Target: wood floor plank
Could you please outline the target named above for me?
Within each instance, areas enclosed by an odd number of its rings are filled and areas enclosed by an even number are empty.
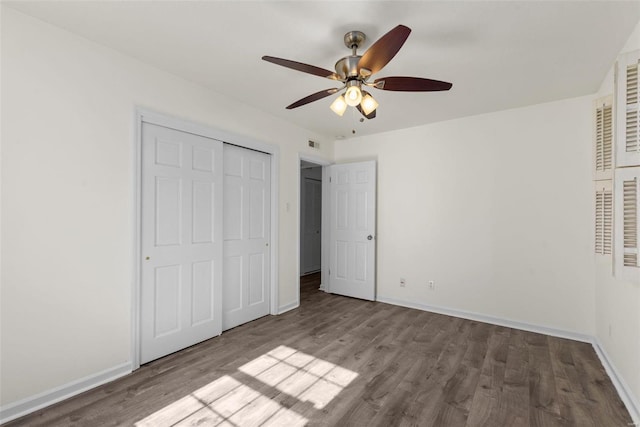
[[[469,414],[467,426],[481,426],[506,425],[506,406],[504,401],[503,390],[509,344],[510,331],[506,328],[496,327],[494,332],[488,339],[488,345],[477,386],[474,392],[472,406]]]
[[[569,340],[380,303],[337,296],[319,291],[319,275],[306,275],[301,286],[301,307],[279,316],[268,316],[230,330],[222,335],[150,363],[130,375],[9,423],[6,427],[23,426],[160,426],[179,425],[280,426],[502,426],[627,426],[631,420],[611,382],[590,345]]]
[[[560,425],[560,412],[557,400],[555,382],[554,376],[551,365],[548,343],[548,337],[537,333],[526,333],[526,340],[529,351],[529,377],[530,421],[533,426],[542,426],[550,424],[556,425]]]

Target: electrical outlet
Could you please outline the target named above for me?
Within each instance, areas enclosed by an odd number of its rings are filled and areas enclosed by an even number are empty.
[[[429,290],[435,290],[435,281],[433,280],[429,280],[428,282],[428,286]]]
[[[400,278],[400,287],[405,287],[406,283],[405,279],[404,278]]]

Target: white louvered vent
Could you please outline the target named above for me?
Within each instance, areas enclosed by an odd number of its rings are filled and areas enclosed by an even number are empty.
[[[613,215],[613,195],[611,189],[610,182],[608,187],[597,189],[595,194],[596,198],[595,203],[596,210],[595,215],[595,254],[607,255],[612,253]]]
[[[614,189],[615,201],[615,238],[614,261],[616,277],[634,281],[640,282],[640,241],[639,237],[640,225],[640,167],[616,169]]]
[[[640,51],[634,51],[620,57],[618,61],[616,81],[617,88],[616,92],[617,118],[617,125],[618,133],[617,142],[616,165],[619,167],[640,165],[640,102],[639,85]]]
[[[623,181],[623,235],[624,257],[623,265],[627,267],[638,267],[638,188],[638,178]]]
[[[595,141],[594,148],[595,170],[595,179],[611,179],[611,172],[613,165],[613,114],[610,96],[596,102],[595,121]]]
[[[636,104],[638,101],[638,63],[637,63],[627,66],[627,75],[626,80],[627,84],[626,93],[627,104]]]
[[[628,152],[637,152],[640,148],[639,135],[638,104],[638,62],[627,67],[626,84],[626,102],[627,106],[626,117],[626,129],[625,150]]]

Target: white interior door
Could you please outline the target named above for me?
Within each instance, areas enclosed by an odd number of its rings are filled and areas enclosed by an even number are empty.
[[[329,292],[369,300],[375,300],[375,242],[376,206],[376,161],[361,162],[329,166],[331,203],[330,210],[330,235]]]
[[[302,255],[303,263],[302,274],[307,274],[321,270],[321,230],[322,198],[322,182],[316,179],[308,178],[304,178],[303,183],[304,188],[302,201],[303,209],[302,227],[303,245]]]
[[[141,302],[140,321],[141,327],[140,362],[144,363],[221,334],[222,228],[222,142],[152,124],[142,123],[142,153]]]
[[[226,144],[224,144],[224,254],[223,307],[223,331],[266,315],[270,313],[270,249],[269,245],[270,231],[270,155]]]

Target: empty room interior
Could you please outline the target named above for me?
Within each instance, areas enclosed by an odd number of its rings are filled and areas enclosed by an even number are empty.
[[[308,426],[640,426],[640,1],[355,1],[97,1],[1,1],[0,6],[1,203],[0,208],[0,424],[8,426]]]

